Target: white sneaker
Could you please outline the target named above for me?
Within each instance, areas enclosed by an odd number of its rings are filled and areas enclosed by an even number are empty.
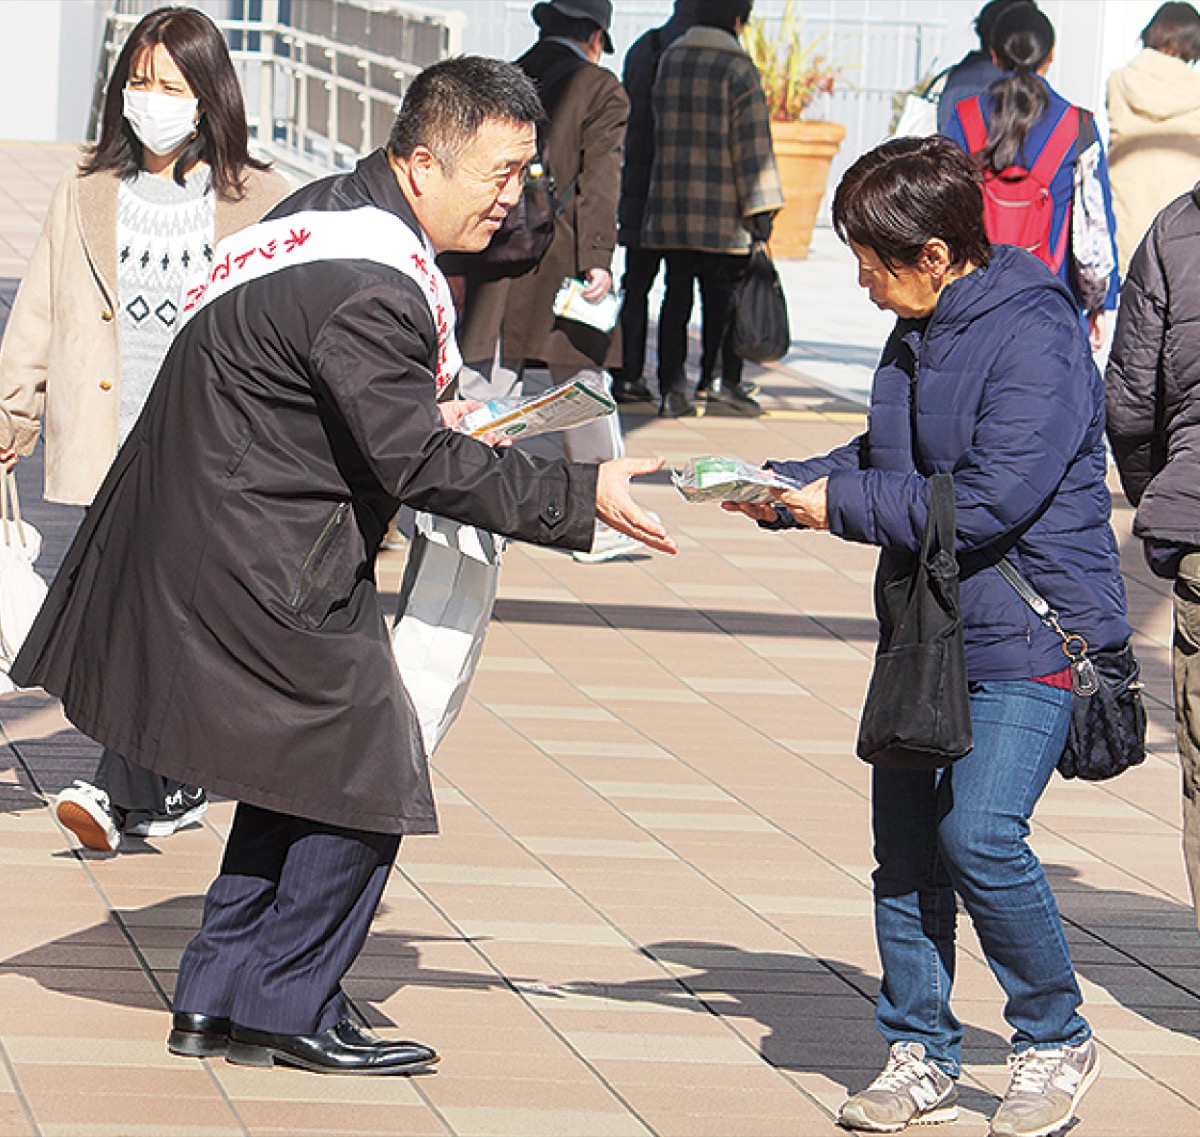
[[[107,793],[81,780],[76,780],[74,784],[61,792],[56,799],[55,814],[60,823],[77,837],[84,847],[99,851],[116,852],[120,844],[121,834]]]
[[[1011,1073],[1009,1087],[990,1127],[991,1137],[1046,1137],[1067,1125],[1073,1116],[1078,1103],[1097,1076],[1099,1067],[1098,1056],[1094,1041],[1090,1038],[1077,1046],[1046,1049],[1028,1048],[1008,1058]]]
[[[620,532],[602,522],[597,521],[591,550],[585,551],[577,551],[572,555],[577,562],[589,564],[601,563],[639,552],[649,552],[646,546],[636,539]]]
[[[958,1116],[956,1082],[933,1063],[926,1061],[924,1044],[916,1042],[897,1042],[892,1045],[886,1067],[866,1089],[850,1097],[839,1110],[837,1121],[844,1128],[883,1133],[896,1132],[911,1124],[928,1124],[954,1120]]]

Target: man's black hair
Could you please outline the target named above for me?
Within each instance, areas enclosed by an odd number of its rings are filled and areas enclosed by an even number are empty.
[[[517,123],[538,123],[544,120],[545,114],[532,81],[519,67],[500,60],[478,56],[458,56],[434,64],[415,77],[406,92],[387,144],[388,153],[394,158],[408,158],[417,146],[425,146],[433,152],[444,166],[450,166],[486,120],[496,119]]]

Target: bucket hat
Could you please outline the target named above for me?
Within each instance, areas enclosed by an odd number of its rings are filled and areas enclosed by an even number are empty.
[[[613,6],[611,0],[546,0],[535,5],[531,14],[536,25],[541,26],[540,14],[552,9],[567,17],[590,20],[602,29],[604,33],[603,49],[607,53],[614,53],[614,47],[609,31],[612,22]]]

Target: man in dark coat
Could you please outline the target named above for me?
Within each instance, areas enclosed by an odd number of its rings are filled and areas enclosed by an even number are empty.
[[[520,277],[495,279],[468,272],[458,337],[466,363],[460,388],[465,396],[484,399],[516,393],[531,395],[552,384],[583,380],[608,389],[611,380],[605,368],[618,359],[614,335],[578,321],[555,316],[554,299],[565,277],[583,281],[582,297],[596,303],[612,292],[611,264],[616,242],[616,219],[621,157],[629,104],[618,78],[598,62],[613,46],[608,31],[612,17],[612,0],[550,0],[533,5],[532,16],[540,31],[538,42],[515,62],[535,81],[548,117],[542,146],[564,210],[556,220],[552,242],[538,266]],[[564,454],[574,461],[601,462],[624,454],[619,418],[613,414],[562,433]],[[598,525],[593,548],[577,554],[578,559],[597,564],[639,549],[620,533]]]
[[[207,894],[202,928],[181,961],[169,1047],[174,1053],[346,1073],[411,1072],[437,1060],[430,1048],[368,1036],[352,1023],[339,982],[361,949],[402,835],[437,829],[421,731],[395,663],[374,580],[374,557],[386,524],[402,502],[520,539],[570,549],[589,547],[594,516],[667,552],[671,540],[628,496],[628,476],[661,465],[627,459],[596,468],[495,449],[448,429],[465,408],[434,402],[454,367],[452,306],[433,259],[440,249],[482,249],[517,196],[542,111],[530,80],[509,64],[465,56],[433,66],[412,82],[388,143],[349,172],[300,189],[262,222],[218,246],[207,282],[189,294],[189,318],[167,356],[145,410],[90,509],[11,675],[61,696],[66,714],[81,730],[145,767],[238,800],[221,872]]]
[[[1176,736],[1183,777],[1183,846],[1197,921],[1200,928],[1200,188],[1199,184],[1160,212],[1131,260],[1129,275],[1121,291],[1116,331],[1105,376],[1108,433],[1126,496],[1137,509],[1132,531],[1143,540],[1147,562],[1157,575],[1174,581],[1174,628],[1173,659]]]
[[[654,396],[643,380],[647,339],[648,297],[663,261],[663,250],[642,247],[641,233],[653,162],[654,133],[652,93],[661,54],[693,25],[696,0],[676,0],[671,18],[663,25],[650,30],[636,40],[625,56],[622,80],[631,105],[621,175],[621,191],[618,215],[618,240],[625,248],[625,265],[622,281],[621,337],[622,365],[613,372],[614,394],[618,402],[650,401]]]

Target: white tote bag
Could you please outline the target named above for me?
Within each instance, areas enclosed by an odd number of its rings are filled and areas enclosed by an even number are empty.
[[[15,474],[5,471],[0,478],[0,694],[9,693],[17,689],[7,675],[13,661],[23,643],[48,591],[45,581],[35,572],[33,565],[40,553],[42,538],[36,528],[21,519]]]
[[[480,529],[428,513],[418,513],[402,584],[392,635],[393,651],[402,680],[416,708],[427,754],[431,755],[460,712],[478,663],[497,590],[504,538]]]

